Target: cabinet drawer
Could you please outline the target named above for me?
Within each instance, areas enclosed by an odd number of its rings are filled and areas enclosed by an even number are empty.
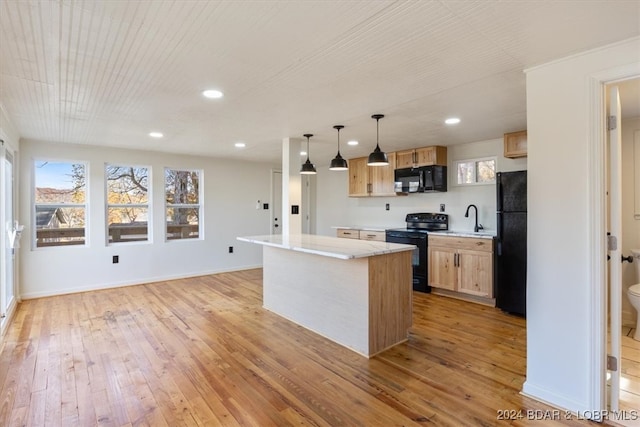
[[[428,240],[429,246],[440,246],[455,249],[472,250],[476,251],[493,252],[493,239],[481,238],[450,236],[439,236],[429,235]]]
[[[337,237],[342,238],[344,238],[359,239],[359,230],[351,229],[339,229],[341,228],[337,229]]]
[[[360,230],[359,237],[362,240],[383,241],[385,241],[386,236],[384,231],[374,231]]]

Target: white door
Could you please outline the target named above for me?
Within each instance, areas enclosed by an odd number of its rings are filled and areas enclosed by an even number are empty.
[[[622,204],[621,195],[622,191],[621,158],[621,128],[620,123],[621,117],[618,87],[614,86],[609,88],[609,111],[608,116],[615,118],[609,120],[609,205],[609,231],[610,235],[609,252],[610,259],[608,263],[610,288],[609,297],[609,314],[610,324],[608,329],[610,346],[608,354],[614,362],[612,366],[608,366],[608,375],[610,379],[608,398],[609,410],[614,411],[619,411],[621,349],[622,283],[621,271],[622,223]]]
[[[0,327],[3,326],[7,319],[7,312],[14,299],[14,288],[15,284],[14,273],[15,264],[14,261],[14,250],[11,246],[8,231],[13,230],[14,218],[14,205],[13,201],[14,193],[14,179],[13,158],[7,149],[3,149],[2,167],[0,169],[2,172],[2,187],[0,190],[2,211],[0,215],[2,226],[3,239],[0,240],[4,242],[1,252],[2,258],[0,265]]]
[[[271,191],[272,195],[271,200],[271,213],[270,217],[271,225],[271,234],[282,234],[282,171],[273,170],[272,173]]]

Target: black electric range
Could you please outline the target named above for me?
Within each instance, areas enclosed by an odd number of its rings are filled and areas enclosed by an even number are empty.
[[[417,291],[429,293],[431,288],[428,284],[428,267],[427,252],[428,240],[427,236],[429,231],[441,231],[448,230],[448,215],[441,213],[411,213],[406,215],[406,220],[407,228],[389,229],[385,231],[387,242],[412,244],[417,247],[413,254],[413,289]]]

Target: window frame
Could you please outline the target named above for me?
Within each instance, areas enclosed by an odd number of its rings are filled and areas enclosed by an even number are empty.
[[[31,250],[56,250],[62,248],[85,248],[90,246],[90,214],[89,210],[90,204],[90,163],[88,160],[66,159],[42,157],[34,157],[31,162],[31,177],[32,181],[31,190],[31,225],[33,230],[30,234],[31,246]],[[36,187],[36,171],[37,169],[36,164],[41,162],[58,163],[66,163],[71,165],[78,164],[83,165],[85,169],[84,200],[84,204],[74,203],[36,203],[36,196],[37,192]],[[42,206],[56,208],[79,208],[84,209],[84,240],[82,244],[70,244],[38,246],[37,211],[38,206]]]
[[[163,198],[164,208],[163,212],[164,232],[164,242],[192,241],[204,240],[204,232],[202,219],[204,214],[204,201],[203,197],[204,177],[204,170],[200,168],[182,168],[165,166],[163,172]],[[173,203],[171,204],[167,202],[166,188],[167,184],[166,177],[169,170],[181,172],[197,172],[199,181],[198,188],[198,204],[177,204]],[[167,210],[170,208],[183,208],[198,209],[198,238],[177,238],[169,239],[167,215]]]
[[[153,244],[153,233],[152,194],[153,179],[152,174],[152,167],[148,165],[128,164],[117,162],[105,162],[104,167],[105,208],[105,241],[107,246],[115,245],[148,244]],[[109,203],[109,183],[107,170],[109,166],[132,168],[143,168],[147,169],[147,204],[135,203],[125,204],[119,203],[115,204]],[[146,240],[122,241],[111,242],[109,232],[109,208],[147,208],[147,236]]]
[[[451,180],[455,186],[459,186],[463,187],[468,186],[493,185],[496,183],[497,165],[497,156],[488,156],[486,157],[472,158],[468,159],[454,160],[452,169],[453,179]],[[484,162],[487,161],[493,161],[494,165],[494,179],[490,181],[485,181],[477,182],[477,170],[479,162]],[[458,182],[458,165],[462,163],[470,163],[473,162],[474,166],[474,174],[476,181],[469,183],[462,183]]]

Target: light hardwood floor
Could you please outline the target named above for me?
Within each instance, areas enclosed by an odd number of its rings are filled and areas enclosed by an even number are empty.
[[[632,338],[635,329],[627,327],[623,328],[621,360],[621,381],[620,404],[621,409],[640,411],[640,341],[637,341]],[[634,424],[640,427],[640,419]]]
[[[554,409],[519,394],[525,378],[525,321],[494,308],[429,294],[413,293],[414,321],[409,340],[369,360],[261,308],[261,269],[25,301],[19,307],[0,354],[0,426],[126,426],[233,425],[256,426],[316,425],[321,426],[404,426],[429,424],[450,426],[527,425],[598,425],[587,421],[574,420],[544,421],[526,418],[526,411],[550,411]],[[525,419],[498,420],[498,415],[515,416],[522,413]]]

